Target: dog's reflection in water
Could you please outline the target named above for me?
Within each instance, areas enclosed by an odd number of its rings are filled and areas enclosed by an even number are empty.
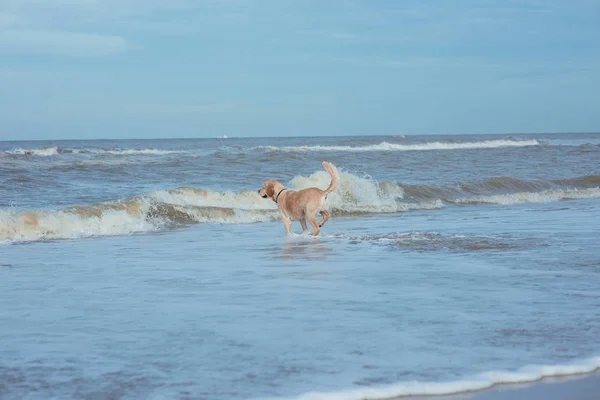
[[[285,260],[325,260],[329,257],[330,249],[326,242],[322,242],[317,238],[307,238],[287,237],[281,249],[281,254],[278,258]]]

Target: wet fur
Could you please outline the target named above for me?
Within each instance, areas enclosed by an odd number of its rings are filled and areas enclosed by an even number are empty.
[[[325,208],[325,202],[327,195],[335,189],[339,180],[337,169],[331,164],[323,161],[322,166],[328,171],[331,176],[331,182],[328,188],[324,190],[313,187],[297,191],[291,190],[286,188],[279,182],[275,180],[267,180],[258,192],[263,198],[270,198],[277,203],[283,222],[288,233],[292,233],[292,220],[296,220],[300,222],[304,231],[308,230],[306,221],[307,219],[313,229],[313,235],[318,236],[321,228],[331,216]],[[317,213],[322,216],[321,222],[317,223]]]

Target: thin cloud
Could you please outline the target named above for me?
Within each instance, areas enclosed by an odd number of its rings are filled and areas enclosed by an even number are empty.
[[[536,78],[543,78],[560,76],[565,75],[583,75],[590,72],[597,71],[597,68],[587,67],[568,67],[548,68],[540,67],[538,68],[533,68],[529,70],[524,70],[523,72],[502,76],[500,80],[530,80]]]
[[[121,37],[117,36],[93,34],[74,32],[45,30],[4,30],[0,36],[0,53],[7,54],[48,54],[81,57],[91,57],[104,56],[112,54],[125,52],[128,48],[127,42]]]
[[[0,12],[0,29],[6,28],[12,25],[16,22],[17,22],[17,17],[15,14],[4,12]]]

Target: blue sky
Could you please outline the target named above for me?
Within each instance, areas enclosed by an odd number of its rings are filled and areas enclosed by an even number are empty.
[[[1,0],[0,9],[0,140],[36,139],[264,136],[486,133],[600,132],[600,2],[596,0],[423,0],[393,1],[187,0]]]

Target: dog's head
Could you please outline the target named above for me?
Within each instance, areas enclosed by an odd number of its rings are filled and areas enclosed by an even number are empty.
[[[259,195],[264,198],[270,198],[274,201],[276,200],[275,195],[285,188],[282,184],[275,180],[269,180],[264,183],[262,188],[258,190]]]

